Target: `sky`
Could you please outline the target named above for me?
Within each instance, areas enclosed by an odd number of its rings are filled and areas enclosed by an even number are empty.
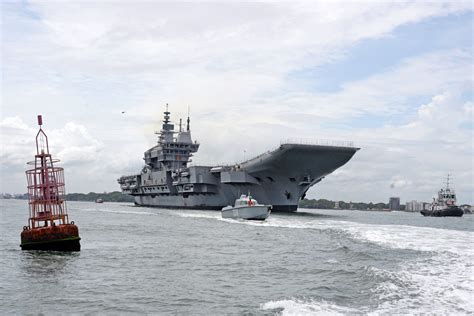
[[[473,149],[473,3],[469,1],[413,1],[377,2],[373,1],[239,2],[77,1],[1,1],[1,23],[0,192],[26,193],[25,163],[35,158],[36,114],[43,114],[43,126],[50,139],[50,150],[65,169],[67,192],[107,192],[119,190],[117,179],[122,175],[137,173],[143,165],[143,152],[155,144],[167,102],[174,122],[186,118],[189,106],[192,136],[201,144],[192,164],[234,163],[277,147],[284,139],[353,141],[360,150],[349,162],[309,190],[307,198],[387,203],[390,196],[399,196],[403,202],[414,200],[429,201],[443,185],[449,172],[460,203],[474,204]]]

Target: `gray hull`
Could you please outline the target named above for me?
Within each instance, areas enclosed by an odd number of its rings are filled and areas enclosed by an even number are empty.
[[[280,146],[277,150],[264,154],[239,165],[228,168],[224,167],[218,172],[212,172],[212,167],[195,166],[189,168],[187,178],[177,182],[176,193],[162,192],[161,188],[155,189],[143,185],[134,190],[129,190],[125,188],[124,192],[135,196],[136,205],[172,208],[207,209],[221,210],[224,206],[232,204],[240,194],[250,192],[260,203],[273,205],[273,211],[294,212],[301,198],[303,198],[308,189],[320,181],[326,176],[349,161],[358,149],[350,147],[339,147],[310,145],[286,144]],[[159,177],[165,179],[167,175],[162,173]]]

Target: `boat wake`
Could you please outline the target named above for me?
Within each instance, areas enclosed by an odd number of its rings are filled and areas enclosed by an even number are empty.
[[[434,312],[444,314],[472,314],[474,310],[473,300],[474,286],[474,265],[473,244],[474,236],[472,232],[422,227],[415,227],[403,225],[373,225],[342,221],[319,221],[301,222],[293,220],[282,220],[273,218],[264,224],[267,226],[306,229],[316,229],[341,236],[345,236],[361,243],[371,243],[389,249],[404,249],[421,253],[403,260],[395,271],[391,271],[369,266],[364,270],[364,279],[377,281],[376,285],[370,289],[371,296],[378,304],[371,306],[358,307],[356,311],[350,308],[314,298],[306,300],[291,298],[267,302],[261,305],[262,310],[279,310],[282,315],[321,314],[355,314],[359,313],[368,314],[422,314]]]
[[[83,211],[88,212],[103,212],[108,213],[125,214],[144,215],[157,215],[156,213],[143,211],[124,211],[108,209],[98,208],[80,208],[82,209],[78,209],[78,211],[83,212]],[[71,208],[69,209],[73,209],[74,210],[75,209]]]
[[[310,299],[305,300],[303,299],[284,299],[286,300],[270,301],[265,303],[261,305],[261,310],[270,310],[278,312],[284,315],[344,315],[349,314],[353,315],[359,312],[357,309],[339,306],[328,302],[323,300],[319,301],[314,300]]]
[[[217,219],[217,220],[221,219],[221,213],[219,212],[212,211],[208,213],[204,213],[204,211],[197,213],[190,213],[188,212],[184,213],[178,211],[172,213],[175,214],[181,217],[188,218],[193,218],[212,219]]]

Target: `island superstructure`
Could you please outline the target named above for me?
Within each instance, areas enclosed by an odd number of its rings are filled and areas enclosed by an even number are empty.
[[[238,164],[211,166],[190,166],[190,158],[198,151],[200,144],[196,141],[192,141],[189,115],[184,129],[180,121],[179,130],[175,131],[170,119],[170,113],[167,106],[161,131],[157,132],[158,138],[157,145],[144,152],[145,165],[139,174],[123,176],[118,179],[123,193],[133,195],[136,205],[171,208],[214,209],[220,210],[227,205],[231,205],[241,194],[249,193],[261,203],[272,205],[274,211],[295,212],[299,201],[304,198],[309,188],[319,182],[326,176],[349,161],[358,149],[350,144],[305,144],[293,142],[282,142],[279,147]]]

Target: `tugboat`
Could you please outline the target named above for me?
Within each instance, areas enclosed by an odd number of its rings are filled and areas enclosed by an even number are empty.
[[[30,216],[28,226],[24,226],[21,235],[21,242],[20,247],[25,250],[80,251],[80,240],[78,228],[73,221],[69,222],[67,211],[66,203],[64,199],[65,194],[64,169],[53,165],[60,160],[53,159],[49,151],[48,138],[42,129],[42,116],[38,114],[38,123],[40,128],[36,136],[36,151],[35,160],[27,163],[35,167],[26,171],[28,183],[29,211]]]
[[[456,195],[454,189],[449,188],[449,179],[450,181],[449,174],[448,175],[446,184],[446,188],[438,190],[438,197],[433,199],[430,210],[423,210],[420,212],[423,216],[446,217],[459,217],[463,216],[464,212],[460,207],[456,206]]]
[[[235,201],[234,207],[230,206],[227,206],[222,209],[222,218],[240,219],[253,220],[265,220],[270,214],[272,207],[271,205],[258,204],[257,200],[253,199],[251,195],[243,195],[239,196],[241,197]]]

